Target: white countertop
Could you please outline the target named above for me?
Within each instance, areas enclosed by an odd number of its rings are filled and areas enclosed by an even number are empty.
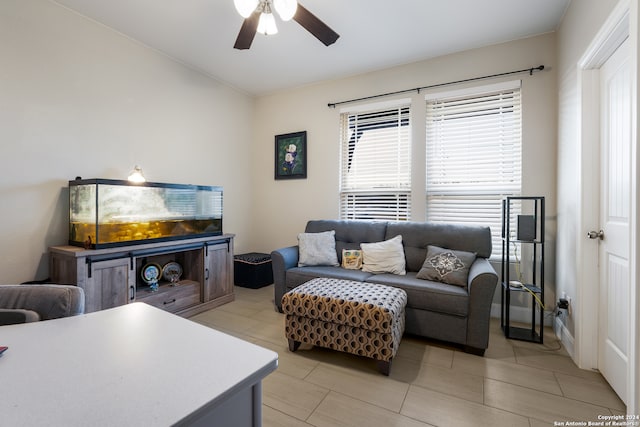
[[[134,303],[111,309],[74,317],[25,324],[0,327],[0,346],[10,347],[0,358],[0,421],[3,425],[162,426],[173,424],[204,407],[218,404],[237,391],[257,383],[277,367],[277,353],[142,303]]]

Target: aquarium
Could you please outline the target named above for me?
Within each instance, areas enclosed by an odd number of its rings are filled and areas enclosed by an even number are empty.
[[[89,248],[102,248],[158,241],[173,240],[222,234],[223,193],[222,187],[157,183],[133,183],[121,180],[95,179],[80,179],[69,182],[69,206],[70,212],[69,235],[69,244]]]

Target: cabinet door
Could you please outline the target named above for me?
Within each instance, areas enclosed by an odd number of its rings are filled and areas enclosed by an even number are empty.
[[[204,302],[210,301],[223,296],[229,295],[233,293],[233,250],[232,241],[207,246],[205,254],[205,271],[204,294]]]
[[[131,277],[130,261],[129,258],[122,258],[113,260],[94,262],[87,266],[87,276],[83,287],[85,291],[85,312],[91,312],[106,309],[126,304],[134,298],[135,286],[131,282],[135,283],[135,279]]]
[[[49,265],[50,277],[53,283],[78,285],[79,283],[77,275],[78,274],[77,267],[78,260],[74,257],[59,253],[51,252],[50,255],[50,263]]]

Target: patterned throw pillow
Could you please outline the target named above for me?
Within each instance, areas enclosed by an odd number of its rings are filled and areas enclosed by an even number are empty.
[[[470,265],[475,261],[476,255],[475,253],[446,249],[429,245],[426,258],[421,269],[415,277],[422,279],[436,281],[459,286],[467,286]]]
[[[299,253],[298,267],[323,265],[326,266],[339,266],[336,250],[335,239],[335,230],[330,231],[315,233],[301,233],[298,235]]]
[[[362,251],[357,249],[343,249],[342,254],[342,267],[346,269],[352,269],[357,270],[362,268],[362,261],[363,257],[362,255]]]

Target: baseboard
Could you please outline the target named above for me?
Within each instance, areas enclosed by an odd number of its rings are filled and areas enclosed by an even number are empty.
[[[510,321],[520,323],[531,323],[531,308],[527,307],[511,306],[510,313]],[[491,309],[491,317],[497,318],[501,318],[501,305],[498,303],[493,303]],[[544,314],[544,326],[552,326],[552,320],[553,316],[551,312],[545,311]]]
[[[554,332],[556,336],[561,342],[563,346],[572,359],[574,359],[574,338],[559,317],[554,317]]]

